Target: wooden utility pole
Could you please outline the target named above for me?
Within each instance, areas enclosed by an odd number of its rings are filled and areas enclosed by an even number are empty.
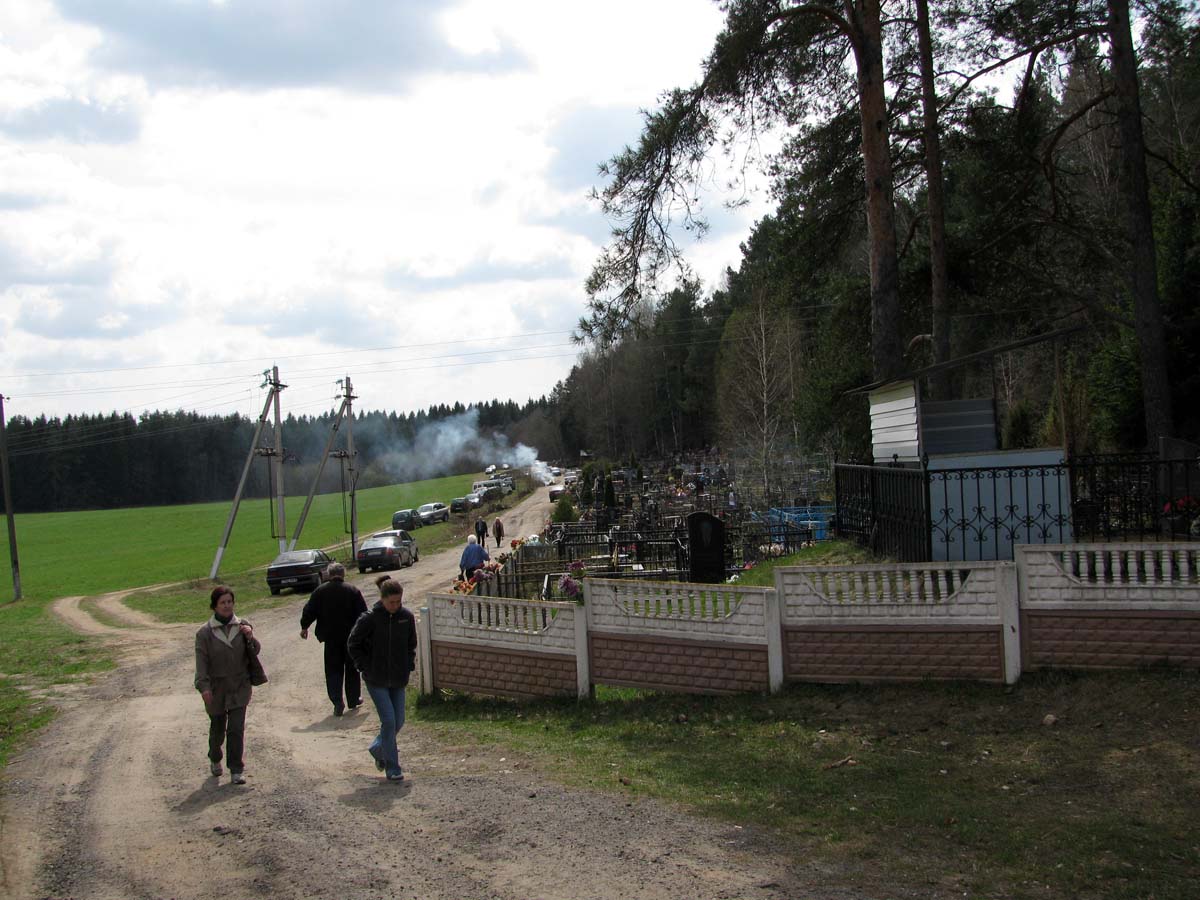
[[[3,498],[7,522],[11,566],[14,589],[14,601],[22,598],[14,514],[11,493],[9,468],[6,437],[7,427],[3,403],[6,398],[0,393],[0,478],[3,484]]]
[[[285,494],[283,479],[283,446],[279,394],[286,386],[279,382],[278,366],[273,366],[271,380],[274,399],[274,452],[269,462],[274,474],[274,487],[276,498],[276,521],[279,553],[284,553],[287,549]]]
[[[328,439],[314,475],[309,492],[295,527],[288,549],[295,549],[316,492],[326,462],[330,455],[332,447],[349,404],[348,389],[342,399],[342,403],[333,421]]]
[[[263,383],[272,385],[257,423],[246,459],[222,536],[215,555],[209,578],[216,579],[222,558],[229,541],[251,465],[258,449],[258,443],[273,401],[277,394],[277,379]]]
[[[352,402],[354,398],[350,376],[345,377],[344,392],[347,421],[347,449],[349,462],[350,484],[350,520],[351,542],[351,561],[356,560],[357,548],[357,520],[356,491],[357,471],[355,466],[356,454],[353,437],[353,415]]]

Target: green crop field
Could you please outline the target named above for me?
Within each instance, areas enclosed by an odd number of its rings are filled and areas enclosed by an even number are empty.
[[[125,588],[208,577],[230,507],[227,503],[20,515],[16,519],[23,596],[45,601],[69,595],[92,595]],[[360,534],[389,527],[392,511],[434,500],[447,501],[468,492],[475,476],[469,474],[358,491],[357,502]],[[271,508],[266,500],[243,501],[221,567],[221,573],[236,573],[269,563],[278,551],[278,540],[272,537]],[[347,540],[348,502],[344,511],[342,494],[325,494],[314,498],[298,547],[329,547]],[[3,542],[0,597],[11,598],[10,561],[7,542]],[[304,497],[289,497],[286,504],[289,539],[304,503]]]

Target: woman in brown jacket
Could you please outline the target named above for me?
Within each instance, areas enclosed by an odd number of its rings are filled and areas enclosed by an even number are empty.
[[[245,784],[243,755],[246,708],[251,698],[251,666],[256,663],[262,644],[253,636],[253,626],[234,615],[234,592],[226,586],[220,585],[213,589],[210,597],[211,619],[195,633],[195,686],[202,696],[210,720],[208,753],[211,774],[216,777],[222,776],[222,747],[223,743],[233,784]]]

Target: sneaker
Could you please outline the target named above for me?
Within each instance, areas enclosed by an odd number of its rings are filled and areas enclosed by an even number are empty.
[[[344,712],[344,707],[340,705],[336,705],[333,710],[333,714],[335,717],[339,717],[343,716]]]
[[[385,761],[373,748],[369,748],[369,752],[374,760],[375,766],[378,771],[384,771],[386,767]]]
[[[357,709],[362,706],[363,701],[360,699],[359,701],[348,703],[348,707],[351,711]]]
[[[386,779],[390,782],[401,782],[405,780],[405,777],[403,773],[399,771],[393,773],[387,774]]]
[[[213,777],[220,777],[223,773],[223,768],[221,762],[210,762],[210,772]]]
[[[243,772],[231,772],[231,784],[242,785],[246,784],[246,779]]]

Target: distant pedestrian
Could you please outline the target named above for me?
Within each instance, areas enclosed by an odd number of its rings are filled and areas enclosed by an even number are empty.
[[[244,784],[244,736],[246,712],[252,693],[252,683],[262,683],[266,680],[258,659],[261,647],[251,625],[234,614],[234,592],[226,586],[218,585],[210,594],[211,618],[197,632],[195,638],[195,687],[200,693],[210,720],[208,756],[213,777],[222,776],[222,746],[233,784]]]
[[[485,547],[488,535],[488,527],[485,518],[481,516],[476,519],[474,527],[475,536],[480,544]]]
[[[355,709],[362,705],[361,681],[357,670],[348,657],[346,642],[355,621],[368,610],[362,594],[354,585],[345,583],[345,568],[341,563],[334,562],[327,567],[327,580],[315,590],[303,608],[300,622],[302,639],[307,639],[309,625],[315,622],[316,639],[324,644],[324,671],[328,697],[332,703],[334,716],[342,716],[345,708]]]
[[[485,548],[474,535],[470,535],[467,540],[468,542],[460,558],[460,573],[465,580],[469,580],[483,563],[489,560],[490,556]],[[485,529],[485,541],[486,539],[486,527]]]
[[[501,520],[498,516],[493,523],[492,530],[497,549],[500,548],[502,544],[504,536],[504,527]]]
[[[352,629],[347,645],[350,656],[360,672],[379,715],[380,731],[368,748],[378,770],[385,771],[387,781],[403,781],[404,777],[398,756],[396,738],[405,721],[405,691],[415,664],[417,641],[415,619],[412,613],[402,606],[403,586],[389,576],[383,574],[377,581],[380,597],[369,612],[360,617]]]

